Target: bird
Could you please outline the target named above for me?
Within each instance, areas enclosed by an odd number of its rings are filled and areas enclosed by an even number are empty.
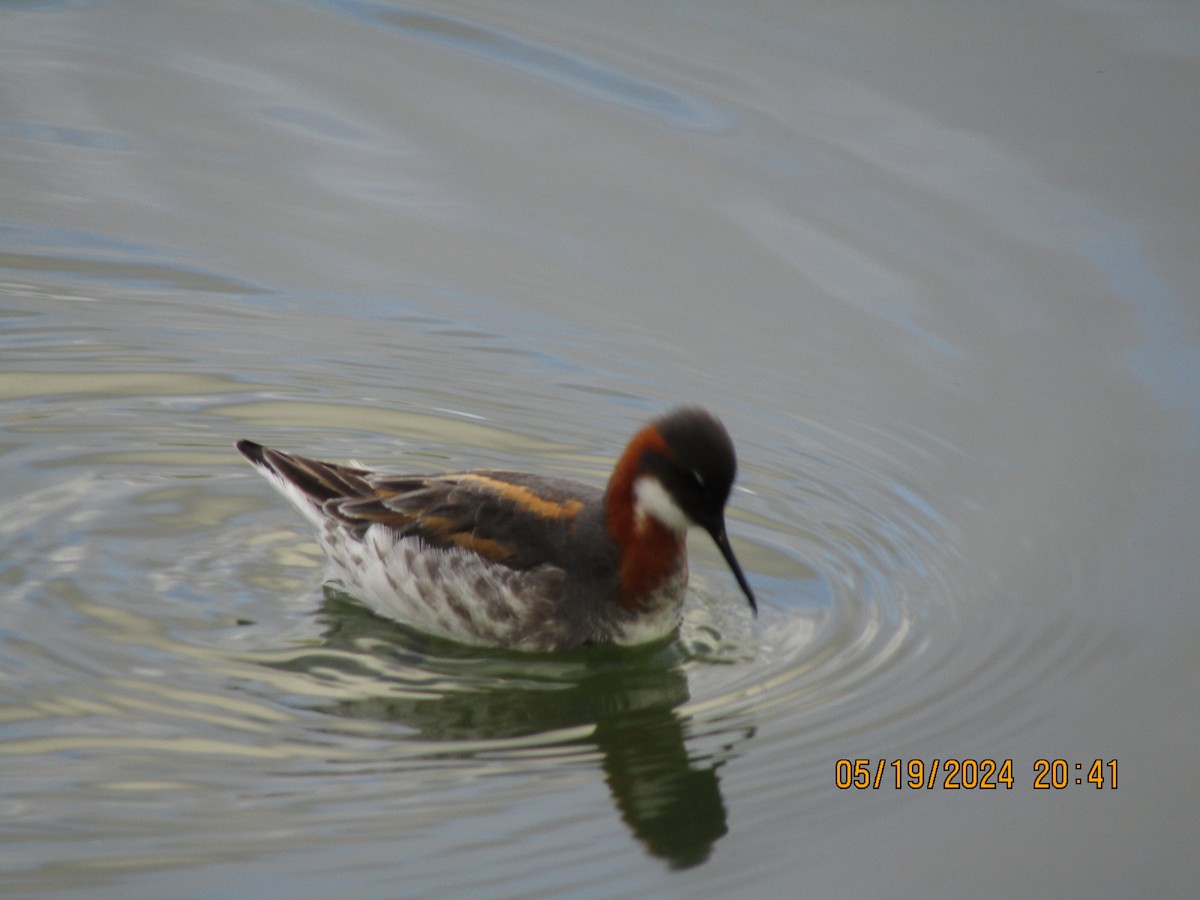
[[[437,474],[392,474],[357,466],[325,462],[240,439],[235,446],[310,523],[333,567],[335,583],[376,612],[424,632],[470,645],[545,653],[598,644],[637,645],[658,641],[676,632],[681,622],[688,572],[686,538],[688,527],[697,526],[711,536],[756,616],[758,603],[727,537],[724,512],[738,468],[733,442],[721,421],[701,407],[680,407],[648,422],[628,442],[604,487],[555,476],[485,469]]]

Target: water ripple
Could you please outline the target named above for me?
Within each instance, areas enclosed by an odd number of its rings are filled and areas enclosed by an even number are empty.
[[[430,638],[380,618],[335,590],[319,595],[321,557],[306,532],[249,477],[226,450],[201,478],[152,474],[83,474],[7,502],[0,511],[0,578],[9,585],[3,663],[9,677],[3,754],[15,771],[48,754],[134,760],[105,768],[105,783],[168,782],[175,758],[243,761],[339,784],[344,791],[381,772],[402,770],[465,778],[601,771],[621,821],[647,850],[679,868],[700,863],[728,828],[720,776],[725,766],[754,760],[748,790],[799,792],[819,810],[834,790],[828,764],[856,748],[955,738],[983,719],[993,739],[1013,735],[1049,713],[1026,695],[1039,680],[1068,675],[1101,649],[1105,636],[1067,618],[994,633],[963,654],[961,637],[972,621],[966,599],[979,590],[958,550],[950,524],[905,473],[903,449],[913,438],[875,429],[869,440],[847,431],[801,427],[788,442],[755,448],[732,526],[763,607],[757,623],[735,602],[718,558],[695,541],[694,584],[679,639],[640,649],[591,649],[548,657],[481,651]],[[88,452],[89,466],[58,460],[53,472],[129,464],[127,457]],[[490,426],[480,421],[472,434],[486,444]]]
[[[417,10],[351,0],[330,0],[332,5],[355,17],[383,24],[416,38],[441,44],[508,67],[585,97],[644,113],[672,127],[698,131],[721,131],[731,127],[730,116],[712,105],[682,92],[626,73],[588,58],[529,40],[500,30],[461,20]]]

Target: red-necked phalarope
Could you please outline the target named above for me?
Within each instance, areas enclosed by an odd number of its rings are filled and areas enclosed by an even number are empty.
[[[714,416],[698,408],[682,408],[651,421],[632,437],[604,489],[566,479],[506,471],[481,470],[433,475],[390,474],[314,460],[239,440],[237,447],[311,523],[347,590],[379,612],[420,629],[466,643],[536,651],[559,650],[587,643],[639,644],[663,638],[679,627],[687,579],[686,529],[695,524],[711,535],[754,611],[756,600],[727,539],[723,513],[736,473],[736,453],[726,429]]]

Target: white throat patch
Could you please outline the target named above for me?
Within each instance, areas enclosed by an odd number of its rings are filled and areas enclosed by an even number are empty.
[[[635,507],[635,520],[640,526],[646,516],[651,516],[666,527],[676,532],[683,532],[692,524],[688,517],[664,488],[659,480],[651,476],[643,476],[634,483]]]

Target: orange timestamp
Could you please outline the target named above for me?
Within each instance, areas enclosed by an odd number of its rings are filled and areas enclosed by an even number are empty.
[[[1011,790],[1027,776],[1034,790],[1061,790],[1068,787],[1089,785],[1097,789],[1117,789],[1117,760],[1096,759],[1078,762],[1061,759],[1037,759],[1030,770],[1016,775],[1012,759],[935,758],[930,760],[916,759],[902,760],[838,759],[835,765],[835,786],[839,789],[877,789],[888,787],[897,789],[990,790],[1004,789]]]

